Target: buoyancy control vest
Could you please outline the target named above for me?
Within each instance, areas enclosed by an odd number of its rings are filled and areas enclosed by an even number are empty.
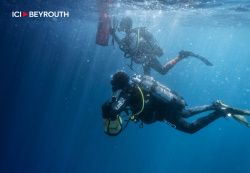
[[[132,77],[132,83],[136,84],[137,85],[147,92],[152,93],[152,95],[164,102],[170,104],[172,105],[170,106],[176,106],[177,109],[182,109],[187,105],[182,96],[181,96],[177,93],[169,88],[163,85],[159,82],[155,80],[151,77],[146,75],[142,76],[137,74]]]
[[[125,54],[124,56],[128,58],[140,58],[140,56],[145,55],[155,55],[159,57],[163,55],[163,52],[161,48],[156,40],[153,36],[149,31],[147,31],[145,27],[140,27],[132,29],[132,30],[125,38],[119,48],[125,52]]]

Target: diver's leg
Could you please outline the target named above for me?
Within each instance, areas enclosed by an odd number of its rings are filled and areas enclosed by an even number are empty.
[[[206,126],[217,119],[221,117],[220,115],[215,112],[209,114],[208,115],[197,119],[193,122],[191,123],[187,122],[184,118],[179,115],[175,115],[171,117],[167,117],[166,120],[168,123],[166,124],[171,124],[171,127],[173,127],[183,132],[185,132],[191,134],[192,134],[198,131]]]
[[[169,70],[166,71],[164,66],[162,66],[160,62],[155,58],[157,57],[153,57],[152,59],[151,57],[149,64],[151,68],[152,68],[159,73],[163,75],[167,73],[168,71]]]
[[[188,57],[189,55],[190,57],[190,52],[186,51],[180,51],[178,57],[177,57],[165,64],[164,68],[164,72],[165,74],[173,67],[180,61],[183,59]]]
[[[164,74],[165,74],[173,67],[181,60],[184,58],[177,57],[167,63],[165,65],[163,68]]]
[[[150,65],[149,67],[147,63],[144,64],[143,62],[142,66],[144,71],[144,75],[146,75],[150,76],[151,72]]]
[[[160,62],[157,60],[155,56],[151,56],[146,58],[148,59],[146,60],[148,65],[155,70],[161,74],[164,75],[177,63],[182,59],[184,58],[180,58],[178,57],[170,61],[164,66],[162,66]]]
[[[183,110],[180,115],[184,118],[188,118],[194,115],[204,112],[208,111],[213,110],[212,106],[210,105],[203,105],[205,106],[201,106],[193,107],[187,110]]]

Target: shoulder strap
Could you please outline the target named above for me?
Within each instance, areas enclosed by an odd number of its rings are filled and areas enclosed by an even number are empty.
[[[144,110],[144,96],[142,91],[140,87],[138,86],[137,85],[138,90],[139,90],[142,97],[142,107],[140,111],[135,114],[132,114],[129,119],[128,119],[126,124],[122,130],[122,131],[126,128],[130,121],[131,120],[135,123],[139,122],[138,121],[137,118],[140,113]],[[140,122],[142,123],[138,126],[141,128],[143,128],[143,122]]]
[[[135,122],[137,122],[137,118],[140,113],[144,110],[144,96],[142,91],[140,87],[138,85],[137,87],[140,92],[142,99],[142,107],[140,111],[135,114],[134,114],[129,118],[131,119]]]

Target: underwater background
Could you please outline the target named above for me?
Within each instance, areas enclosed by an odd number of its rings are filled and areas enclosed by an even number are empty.
[[[200,105],[209,104],[213,101],[219,99],[229,105],[250,111],[250,1],[231,0],[225,1],[187,1],[182,0],[140,1],[72,1],[45,1],[41,0],[20,2],[2,0],[0,4],[0,39],[0,99],[0,173],[47,173],[58,172],[62,173],[99,172],[107,173],[120,172],[165,172],[178,173],[183,172],[204,173],[219,172],[236,173],[249,173],[250,149],[247,148],[250,144],[250,129],[234,120],[221,118],[196,133],[192,135],[181,132],[171,128],[163,122],[159,122],[139,128],[139,124],[130,123],[124,132],[115,137],[107,136],[103,130],[103,122],[101,112],[101,105],[112,96],[110,81],[112,74],[119,70],[123,70],[133,76],[133,72],[127,66],[131,61],[123,57],[123,53],[117,45],[104,47],[100,46],[95,43],[99,14],[103,7],[107,8],[111,17],[116,17],[119,21],[125,16],[130,16],[134,22],[133,27],[144,26],[154,35],[165,53],[163,57],[158,58],[162,65],[177,56],[180,50],[190,50],[207,58],[214,66],[207,66],[197,59],[190,57],[180,62],[165,75],[161,75],[153,70],[151,74],[154,78],[182,95],[188,104],[188,108]],[[16,18],[11,17],[12,11],[69,11],[70,16],[66,18],[32,18],[28,17]],[[134,69],[140,73],[144,73],[140,65],[134,64]],[[203,113],[187,120],[191,121],[207,114]],[[120,38],[125,36],[119,33]]]

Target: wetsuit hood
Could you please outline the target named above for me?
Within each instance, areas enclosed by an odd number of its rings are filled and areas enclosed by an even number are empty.
[[[127,33],[132,29],[132,27],[133,23],[131,18],[127,16],[123,18],[120,23],[120,28],[119,26],[118,31],[123,31]]]
[[[117,72],[113,75],[112,76],[111,83],[113,92],[119,90],[119,89],[126,90],[128,88],[130,88],[130,86],[129,82],[130,78],[126,72],[122,71],[119,71]]]

